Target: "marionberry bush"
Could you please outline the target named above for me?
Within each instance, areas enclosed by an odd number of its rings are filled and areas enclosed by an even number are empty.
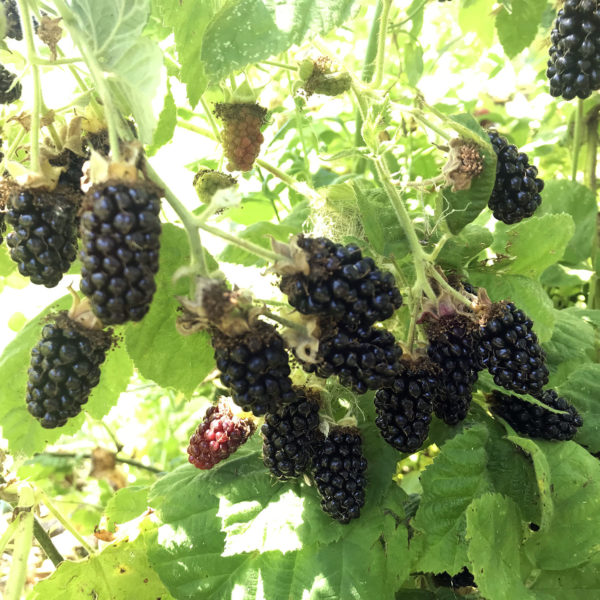
[[[0,250],[0,496],[2,500],[3,597],[48,600],[67,597],[196,600],[329,599],[442,600],[457,596],[481,600],[595,599],[599,590],[600,488],[600,304],[598,216],[599,0],[484,2],[462,2],[183,0],[4,0],[0,20],[0,138],[0,223],[7,224]]]

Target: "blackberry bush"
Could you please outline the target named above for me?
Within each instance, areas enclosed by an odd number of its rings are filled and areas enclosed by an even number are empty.
[[[337,376],[341,384],[359,394],[391,385],[399,367],[399,360],[402,355],[402,350],[391,333],[383,329],[361,328],[355,332],[346,331],[343,327],[325,326],[324,331],[319,341],[319,350],[314,363],[299,361],[305,371],[326,379],[332,376]]]
[[[191,436],[187,450],[189,462],[199,469],[206,470],[211,468],[234,453],[255,432],[255,425],[252,420],[235,416],[229,403],[222,401],[216,406],[210,406],[207,410],[203,420],[196,429],[195,433]]]
[[[480,331],[480,342],[479,353],[481,366],[488,369],[496,384],[522,394],[539,395],[548,381],[548,369],[545,364],[545,354],[538,342],[537,336],[532,330],[533,322],[511,302],[498,302],[489,307],[485,322]]]
[[[428,352],[429,358],[440,368],[440,384],[439,393],[434,401],[435,415],[449,425],[454,425],[466,418],[472,399],[472,387],[477,378],[477,374],[480,369],[476,352],[478,337],[477,327],[468,317],[459,315],[442,316],[438,321],[428,324],[427,333],[429,341]]]
[[[8,37],[19,41],[23,39],[23,35],[19,11],[18,10],[16,0],[2,0],[2,3],[6,19],[6,37]]]
[[[66,311],[53,316],[43,328],[40,341],[32,349],[30,366],[27,372],[28,376],[26,400],[28,411],[39,420],[43,428],[54,428],[64,426],[68,419],[79,414],[83,405],[87,402],[91,391],[98,383],[100,378],[100,368],[112,343],[111,331],[90,330],[68,316]]]
[[[218,103],[215,107],[215,115],[223,121],[224,127],[221,139],[228,162],[227,167],[228,171],[250,171],[260,151],[260,147],[264,140],[263,136],[260,130],[265,121],[266,109],[255,103]]]
[[[231,393],[233,400],[246,411],[250,411],[258,417],[270,412],[276,412],[280,405],[292,402],[297,398],[292,388],[288,355],[285,349],[283,340],[272,325],[262,322],[256,322],[247,333],[237,336],[229,336],[215,329],[212,335],[212,339],[217,367],[221,373],[221,382]]]
[[[265,414],[265,422],[262,426],[261,431],[263,438],[263,462],[273,475],[281,480],[297,477],[306,472],[310,466],[319,425],[319,394],[308,389],[295,388],[297,398],[289,404],[280,407],[274,412]]]
[[[14,229],[7,235],[7,244],[10,249],[10,256],[18,265],[18,269],[22,276],[29,277],[32,283],[52,287],[57,285],[76,257],[77,251],[76,225],[77,199],[72,197],[62,186],[53,191],[34,188],[16,187],[9,194],[9,204],[5,219]]]
[[[358,428],[334,426],[329,431],[329,435],[316,445],[314,461],[314,479],[321,498],[321,506],[324,511],[340,523],[345,524],[360,516],[360,510],[364,504],[366,483],[365,472],[367,468],[367,462],[362,452],[362,441]]]
[[[583,424],[583,420],[575,408],[553,390],[545,390],[539,397],[539,402],[551,408],[566,412],[556,413],[546,409],[542,406],[528,402],[514,395],[508,395],[495,391],[488,397],[492,412],[502,418],[518,433],[527,437],[551,440],[564,441],[572,439]]]
[[[20,82],[15,82],[16,78],[16,75],[7,70],[3,65],[0,65],[0,104],[12,104],[21,97],[22,90],[22,86]]]
[[[414,452],[422,446],[428,435],[433,406],[439,392],[440,379],[438,370],[430,360],[426,358],[413,359],[409,358],[403,358],[391,388],[387,389],[380,389],[375,396],[375,405],[377,413],[376,424],[386,442],[396,449],[402,452]]]
[[[161,226],[159,218],[160,200],[158,189],[151,184],[143,182],[131,183],[113,181],[92,187],[86,195],[83,203],[80,230],[82,246],[80,253],[82,282],[81,290],[90,300],[94,312],[105,324],[120,324],[130,321],[140,321],[148,311],[156,288],[154,277],[158,270]]]
[[[337,244],[326,238],[311,238],[302,235],[298,237],[297,244],[305,253],[309,269],[308,274],[299,273],[283,276],[279,287],[288,297],[289,303],[301,313],[327,316],[343,325],[347,329],[352,331],[388,319],[402,304],[402,298],[391,273],[381,271],[371,257],[363,257],[360,248],[353,244],[345,245]]]
[[[488,205],[495,218],[507,224],[513,224],[533,215],[541,203],[541,194],[545,182],[537,177],[538,171],[536,167],[529,164],[527,154],[518,151],[516,146],[509,144],[507,140],[495,131],[489,131],[488,135],[497,156],[496,179]]]
[[[550,94],[555,97],[561,96],[568,101],[576,97],[584,99],[590,96],[592,91],[600,89],[600,39],[598,35],[600,28],[600,5],[597,0],[566,0],[563,6],[558,12],[551,36],[550,56],[546,73],[550,86]]]

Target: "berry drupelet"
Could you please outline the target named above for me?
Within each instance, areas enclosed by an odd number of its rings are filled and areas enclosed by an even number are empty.
[[[592,91],[600,89],[600,3],[596,0],[566,0],[563,6],[558,12],[551,36],[550,56],[546,73],[550,84],[550,94],[555,97],[561,96],[568,101],[576,97],[584,99],[590,96]]]
[[[64,195],[61,186],[52,191],[25,187],[13,189],[9,195],[9,204],[5,219],[14,229],[7,235],[7,244],[10,249],[10,256],[18,265],[18,269],[22,276],[29,277],[32,283],[52,287],[57,285],[76,257],[77,252],[76,223],[77,204],[68,193]]]
[[[376,424],[384,440],[393,447],[402,452],[414,452],[422,446],[428,435],[433,409],[433,404],[439,392],[440,380],[440,375],[435,365],[428,358],[412,359],[403,358],[400,362],[400,368],[390,389],[380,389],[375,396],[375,405],[377,413]]]
[[[518,433],[533,438],[538,438],[550,440],[564,441],[572,439],[583,422],[575,408],[553,390],[546,390],[539,397],[539,402],[551,408],[566,412],[556,413],[546,409],[542,406],[533,404],[513,395],[508,395],[495,391],[488,397],[492,412],[505,420]]]
[[[527,154],[518,151],[516,146],[509,144],[507,140],[495,131],[489,131],[488,135],[497,156],[496,177],[494,186],[488,205],[495,218],[505,223],[510,224],[518,223],[525,218],[532,216],[541,203],[540,193],[544,186],[543,180],[536,177],[538,173],[536,166],[529,165]]]
[[[275,412],[280,405],[292,402],[296,399],[290,378],[289,358],[282,339],[273,326],[263,322],[258,322],[246,333],[239,336],[231,337],[215,329],[212,334],[212,343],[215,350],[216,365],[221,372],[221,383],[230,390],[233,400],[246,411],[251,411],[256,417]]]
[[[532,330],[533,322],[511,302],[500,302],[491,305],[486,321],[480,330],[479,360],[482,367],[487,369],[494,378],[494,382],[498,385],[522,394],[530,394],[536,396],[542,392],[542,388],[547,384],[549,372],[545,364],[545,354],[538,342],[537,336]]]
[[[266,414],[261,430],[263,438],[263,462],[273,475],[281,480],[298,477],[310,467],[319,424],[319,412],[318,393],[300,388],[295,388],[297,398],[289,404],[279,407],[275,412]]]
[[[156,187],[148,183],[139,182],[135,184],[115,181],[92,187],[84,200],[80,226],[82,246],[80,257],[82,265],[81,291],[90,298],[93,311],[105,324],[120,324],[130,321],[140,321],[148,311],[156,288],[154,277],[158,270],[161,227],[159,218],[160,198]]]
[[[28,378],[26,399],[28,411],[39,420],[43,428],[54,428],[64,426],[68,419],[79,414],[91,391],[98,384],[100,377],[100,368],[112,343],[111,332],[87,329],[64,313],[59,313],[43,328],[41,338],[32,350]]]
[[[324,511],[342,524],[348,524],[351,519],[360,517],[360,510],[364,504],[366,481],[364,474],[367,468],[367,461],[362,452],[362,443],[360,432],[355,428],[334,426],[329,430],[329,435],[316,445],[313,462],[314,466],[314,479],[321,498],[321,506]]]
[[[189,462],[199,469],[208,470],[237,451],[240,446],[245,443],[255,430],[255,424],[251,420],[234,416],[230,404],[221,401],[217,406],[210,406],[207,410],[203,420],[191,437],[187,450]]]
[[[300,235],[297,241],[299,247],[305,252],[309,267],[308,275],[300,273],[282,276],[280,288],[288,297],[289,303],[301,313],[326,316],[344,325],[347,330],[354,331],[361,327],[366,327],[387,319],[402,305],[402,298],[391,273],[381,271],[371,257],[363,257],[360,248],[353,244],[345,245],[337,244],[326,238],[313,238]]]

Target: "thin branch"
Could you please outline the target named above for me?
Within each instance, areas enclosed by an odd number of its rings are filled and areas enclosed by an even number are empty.
[[[34,517],[33,533],[40,546],[55,567],[65,560],[52,541],[49,535],[37,518]]]

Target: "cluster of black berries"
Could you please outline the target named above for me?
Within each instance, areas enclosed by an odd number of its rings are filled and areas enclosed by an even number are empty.
[[[16,78],[16,75],[7,70],[3,65],[0,65],[0,104],[12,104],[21,97],[22,90],[22,86],[20,82],[15,82]]]
[[[561,96],[568,101],[576,97],[583,98],[589,97],[593,90],[600,90],[600,5],[597,0],[566,0],[563,7],[558,12],[554,27],[551,33],[551,46],[549,50],[550,57],[546,73],[550,83],[550,94],[555,97]]]
[[[293,402],[296,398],[290,378],[289,358],[284,346],[284,342],[273,326],[263,322],[258,322],[246,333],[239,336],[231,337],[216,329],[212,332],[212,339],[217,367],[220,371],[222,384],[230,390],[233,400],[246,411],[251,411],[256,417],[275,412],[279,406]]]
[[[333,327],[330,331],[322,334],[319,341],[319,350],[314,363],[299,361],[305,371],[326,379],[334,375],[338,377],[341,384],[359,394],[363,394],[370,390],[376,390],[391,385],[398,369],[398,362],[402,354],[402,350],[391,333],[385,330],[367,327],[354,332],[347,331],[340,327]]]
[[[2,0],[2,3],[6,20],[6,29],[5,36],[19,41],[23,39],[23,35],[19,12],[17,6],[16,0]]]
[[[105,324],[118,324],[141,320],[148,311],[156,288],[154,277],[158,270],[161,227],[159,218],[160,202],[159,191],[149,183],[134,184],[117,182],[92,187],[86,196],[81,217],[81,237],[82,247],[80,253],[82,280],[80,290],[90,298],[93,311]]]
[[[263,462],[273,475],[281,480],[297,477],[306,472],[311,465],[319,423],[319,411],[318,394],[299,388],[295,388],[296,398],[293,402],[280,407],[274,412],[267,413],[261,430],[263,437]]]
[[[76,257],[77,240],[76,235],[76,220],[77,204],[68,194],[63,194],[60,187],[51,192],[42,189],[16,188],[9,194],[9,204],[5,219],[14,229],[7,235],[7,244],[10,249],[10,256],[18,265],[19,272],[24,276],[29,277],[32,283],[52,287],[57,285]]]
[[[220,103],[215,106],[215,115],[224,122],[224,128],[222,135],[222,142],[228,163],[226,168],[230,171],[238,170],[243,171],[250,171],[260,151],[260,147],[264,140],[263,136],[260,130],[265,121],[266,109],[255,103],[234,103],[226,104]]]
[[[583,422],[575,408],[553,390],[546,390],[537,397],[541,405],[533,404],[513,395],[508,395],[495,391],[489,396],[492,412],[504,419],[519,434],[534,438],[563,441],[572,439]],[[548,410],[544,406],[564,412],[558,413]]]
[[[325,316],[344,326],[348,331],[354,331],[361,327],[367,327],[389,318],[402,305],[402,298],[391,273],[381,271],[370,257],[363,257],[360,248],[353,244],[345,245],[337,244],[326,238],[313,238],[300,235],[297,241],[299,247],[305,252],[309,267],[308,276],[301,273],[282,276],[280,288],[288,297],[288,302],[302,314]]]
[[[321,506],[324,511],[341,523],[346,524],[352,519],[359,517],[361,509],[365,501],[365,492],[366,480],[364,473],[367,467],[367,461],[362,452],[362,442],[359,431],[355,428],[335,426],[330,429],[328,436],[315,446],[314,467],[314,479],[321,498]]]
[[[496,177],[494,186],[488,205],[496,219],[508,224],[518,223],[525,218],[532,216],[541,203],[540,193],[544,186],[543,180],[537,178],[538,171],[536,167],[529,164],[527,154],[518,151],[516,146],[509,144],[507,140],[495,131],[489,131],[488,136],[497,156]]]
[[[255,429],[255,423],[251,420],[238,417],[233,414],[231,406],[224,402],[219,402],[218,406],[210,406],[207,410],[203,419],[190,439],[187,450],[189,462],[199,469],[209,469],[235,452],[241,445],[245,443]]]
[[[39,420],[44,429],[64,426],[68,419],[80,413],[83,404],[87,402],[91,390],[98,384],[100,377],[100,367],[112,342],[111,332],[89,330],[68,317],[66,313],[58,313],[51,322],[44,326],[40,340],[32,350],[28,378],[26,399],[28,411]]]

